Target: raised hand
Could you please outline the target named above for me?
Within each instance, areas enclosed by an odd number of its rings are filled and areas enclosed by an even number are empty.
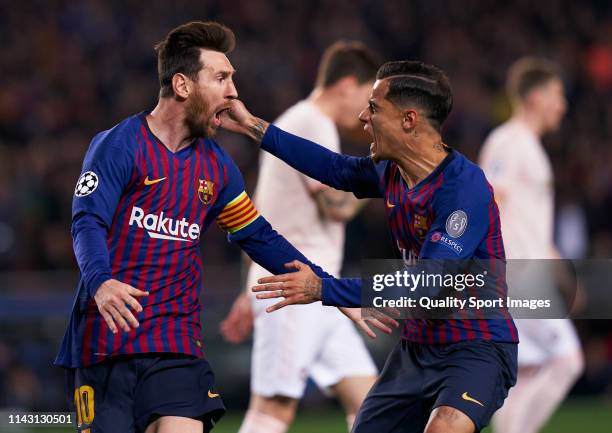
[[[230,101],[228,109],[224,110],[220,115],[220,127],[232,132],[235,132],[249,137],[258,143],[260,143],[269,125],[269,123],[252,115],[246,108],[244,104],[238,98]]]

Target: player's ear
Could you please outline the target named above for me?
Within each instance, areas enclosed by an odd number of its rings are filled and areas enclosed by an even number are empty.
[[[190,90],[187,77],[183,73],[178,73],[173,76],[172,81],[173,90],[175,95],[182,99],[186,99],[189,96]]]
[[[402,113],[402,127],[407,133],[415,128],[419,118],[419,114],[416,110],[412,109],[405,109]]]

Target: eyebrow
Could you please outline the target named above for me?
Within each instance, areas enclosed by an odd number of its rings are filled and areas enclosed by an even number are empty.
[[[224,70],[216,71],[215,74],[217,76],[221,76],[222,78],[226,78],[235,74],[236,71],[232,69],[233,70]]]
[[[220,75],[224,78],[235,74],[237,70],[233,69],[225,69],[215,70],[212,66],[208,65],[204,65],[202,69],[208,69],[214,76]]]

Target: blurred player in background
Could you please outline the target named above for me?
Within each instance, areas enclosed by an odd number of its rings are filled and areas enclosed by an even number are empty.
[[[491,132],[481,151],[480,163],[494,189],[499,207],[507,259],[561,259],[553,241],[554,205],[554,190],[552,167],[540,140],[545,133],[556,131],[566,110],[566,101],[561,77],[556,65],[543,59],[525,58],[516,62],[509,70],[507,88],[513,107],[512,118]],[[536,433],[544,424],[569,391],[583,369],[582,353],[574,327],[569,319],[525,319],[516,321],[520,339],[518,356],[519,370],[517,385],[510,393],[507,401],[493,419],[496,433]]]
[[[252,358],[251,399],[240,433],[284,433],[292,422],[309,376],[323,389],[330,388],[344,406],[350,431],[359,407],[376,378],[377,371],[361,339],[351,322],[336,309],[322,308],[315,303],[306,307],[292,306],[271,315],[264,312],[274,301],[256,301],[250,289],[262,277],[270,274],[260,266],[252,262],[249,268],[245,293],[238,298],[221,329],[230,341],[239,342],[248,335],[253,318],[251,307],[255,313],[254,345]],[[365,201],[360,201],[351,193],[330,188],[300,173],[270,154],[263,151],[254,203],[277,230],[302,252],[335,276],[339,276],[343,259],[345,222],[353,218]],[[369,50],[362,43],[341,41],[330,46],[322,56],[315,88],[309,97],[288,109],[275,123],[283,129],[316,142],[335,152],[340,152],[339,128],[351,129],[359,126],[358,114],[367,101],[378,66]]]
[[[272,273],[287,272],[283,264],[295,259],[308,260],[272,229],[270,225],[256,210],[244,190],[242,175],[228,154],[212,139],[220,124],[220,115],[238,95],[232,78],[235,71],[225,54],[234,48],[235,38],[231,30],[215,22],[191,22],[173,29],[157,47],[160,90],[158,103],[152,112],[142,112],[95,136],[85,157],[81,174],[74,193],[72,231],[75,253],[81,273],[70,322],[55,364],[68,368],[68,394],[76,406],[79,431],[98,432],[197,433],[210,430],[226,410],[215,387],[214,375],[202,352],[199,296],[202,277],[202,264],[199,245],[201,234],[215,221],[251,258]],[[330,276],[315,266],[320,276]]]

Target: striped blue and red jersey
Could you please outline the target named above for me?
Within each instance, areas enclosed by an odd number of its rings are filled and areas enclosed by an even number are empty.
[[[73,200],[72,231],[75,252],[81,273],[68,328],[55,363],[67,367],[88,366],[118,355],[169,352],[202,357],[200,314],[201,308],[199,300],[203,266],[200,254],[200,236],[215,220],[228,234],[229,240],[238,244],[256,261],[273,273],[286,273],[283,264],[295,259],[307,260],[272,229],[265,219],[258,214],[245,191],[241,174],[229,155],[212,139],[197,138],[187,147],[174,154],[156,138],[149,128],[143,112],[94,137],[87,152]],[[98,310],[94,297],[99,285],[111,278],[149,292],[148,296],[138,298],[144,310],[136,316],[141,326],[128,332],[112,333]],[[315,266],[316,271],[323,276],[328,276]]]
[[[503,264],[505,256],[498,209],[493,196],[493,192],[481,169],[455,150],[449,149],[448,155],[432,173],[412,188],[406,184],[396,162],[382,162],[381,189],[386,202],[385,209],[392,236],[403,258],[459,260],[490,260],[490,267]],[[465,340],[478,339],[508,342],[518,342],[517,333],[512,320],[509,316],[505,319],[433,320],[420,319],[406,320],[402,333],[403,339],[430,344],[440,344]],[[507,286],[503,283],[502,290],[507,290]],[[498,295],[505,298],[506,292]]]
[[[402,177],[399,166],[393,161],[374,162],[370,157],[360,158],[337,154],[313,143],[287,133],[271,125],[263,138],[262,147],[305,174],[335,188],[352,192],[358,197],[383,198],[385,205],[386,215],[394,242],[404,259],[467,260],[473,259],[484,260],[504,262],[505,257],[498,210],[492,190],[481,169],[455,150],[449,148],[446,158],[422,181],[410,188]],[[508,315],[501,319],[432,320],[418,319],[406,319],[402,333],[403,339],[428,344],[442,344],[474,339],[492,340],[502,342],[518,342],[518,335],[512,318]],[[323,284],[323,304],[353,307],[360,305],[361,280],[346,279],[324,279]],[[500,285],[499,297],[505,297],[506,283]]]

